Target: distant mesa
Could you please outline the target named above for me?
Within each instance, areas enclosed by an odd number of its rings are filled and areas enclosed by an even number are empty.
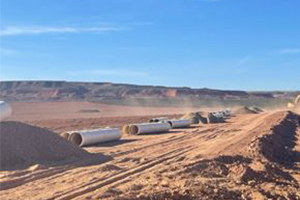
[[[205,88],[197,89],[186,87],[175,87],[153,86],[142,85],[122,84],[118,84],[103,82],[78,82],[56,81],[2,81],[0,84],[0,99],[9,102],[23,101],[28,102],[38,102],[77,101],[99,102],[113,104],[115,104],[149,106],[171,106],[175,105],[179,106],[190,103],[197,106],[214,106],[220,103],[224,106],[233,106],[236,102],[240,105],[269,105],[271,101],[284,105],[296,96],[297,96],[298,91],[290,92],[250,92],[234,90],[218,90]],[[95,110],[82,110],[81,112],[98,112]]]

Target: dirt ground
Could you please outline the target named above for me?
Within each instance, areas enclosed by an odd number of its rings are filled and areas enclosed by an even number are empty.
[[[13,110],[13,116],[8,120],[26,121],[60,119],[74,119],[108,117],[127,117],[138,116],[161,115],[180,114],[196,109],[194,108],[174,108],[170,107],[166,108],[162,107],[139,107],[116,105],[110,105],[98,103],[82,102],[27,102],[29,103],[21,102],[17,102],[15,103],[11,103]]]
[[[178,129],[165,133],[159,134],[134,136],[124,135],[120,141],[106,143],[83,148],[96,155],[95,157],[69,163],[48,163],[44,165],[34,165],[26,169],[6,171],[0,171],[1,188],[0,193],[0,199],[107,199],[272,199],[300,199],[300,120],[299,115],[288,111],[268,112],[260,114],[237,115],[224,123],[216,124],[199,124],[186,129]],[[144,112],[138,112],[140,108],[98,105],[94,107],[83,105],[64,103],[60,105],[53,103],[33,105],[35,104],[13,104],[13,109],[19,108],[9,120],[18,120],[38,126],[45,127],[58,133],[68,130],[91,127],[108,126],[121,127],[124,123],[145,121],[149,119],[151,115],[169,115],[174,116],[187,110],[152,108],[146,108]],[[99,109],[100,113],[85,113],[75,112],[84,109]],[[106,155],[108,160],[99,162],[97,155]],[[45,110],[47,114],[40,116]]]

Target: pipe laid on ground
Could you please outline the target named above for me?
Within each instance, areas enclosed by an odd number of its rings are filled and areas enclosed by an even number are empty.
[[[70,135],[68,138],[68,140],[77,145],[81,147],[82,146],[90,145],[99,143],[112,141],[119,140],[122,136],[122,135],[119,129],[115,128],[107,128],[103,129],[96,129],[90,130],[74,131],[70,132],[69,131]]]
[[[171,127],[174,128],[185,128],[189,127],[192,123],[191,120],[187,119],[176,119],[174,120],[169,120],[166,122],[170,123]]]
[[[0,121],[2,121],[7,118],[11,116],[12,114],[12,109],[10,105],[10,104],[4,101],[0,101]]]
[[[171,129],[171,125],[168,123],[145,123],[141,124],[134,124],[130,125],[128,129],[128,133],[134,135],[146,134],[155,133],[165,132]]]

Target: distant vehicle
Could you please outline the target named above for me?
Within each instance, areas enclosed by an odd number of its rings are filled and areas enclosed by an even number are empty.
[[[295,102],[289,102],[287,105],[288,108],[294,108],[299,106],[298,103],[298,102],[300,98],[300,94],[299,94],[294,101]]]

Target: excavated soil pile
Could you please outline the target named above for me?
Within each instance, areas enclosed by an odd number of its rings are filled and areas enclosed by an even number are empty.
[[[0,163],[0,169],[8,169],[10,168],[27,166],[33,164],[47,163],[55,161],[61,161],[72,158],[80,158],[92,155],[91,154],[81,149],[54,133],[46,129],[41,128],[17,122],[1,122],[0,125],[1,142],[0,147],[1,158]]]
[[[218,117],[214,115],[211,113],[207,112],[203,112],[199,111],[200,112],[194,112],[188,113],[182,116],[181,119],[187,119],[191,120],[193,124],[198,124],[198,123],[202,124],[217,123],[221,123],[225,122],[225,119],[222,117]]]
[[[242,107],[234,111],[233,114],[257,114],[261,112],[257,111],[259,110],[253,109],[250,107],[245,106],[243,107]]]
[[[300,156],[299,152],[295,152],[294,149],[297,139],[297,129],[300,125],[300,116],[295,113],[289,111],[287,112],[280,112],[276,113],[269,117],[267,121],[271,121],[279,117],[277,115],[283,115],[282,120],[281,120],[271,127],[270,131],[266,134],[261,135],[258,137],[254,138],[250,145],[249,150],[253,154],[259,154],[270,161],[282,164],[290,164],[300,160]]]
[[[207,113],[201,112],[190,112],[192,113],[188,113],[182,116],[181,119],[188,119],[192,121],[192,124],[196,124],[200,123],[207,124],[208,122],[207,117]]]
[[[261,113],[265,111],[261,108],[256,106],[252,106],[251,108],[250,106],[251,109],[259,113]]]

